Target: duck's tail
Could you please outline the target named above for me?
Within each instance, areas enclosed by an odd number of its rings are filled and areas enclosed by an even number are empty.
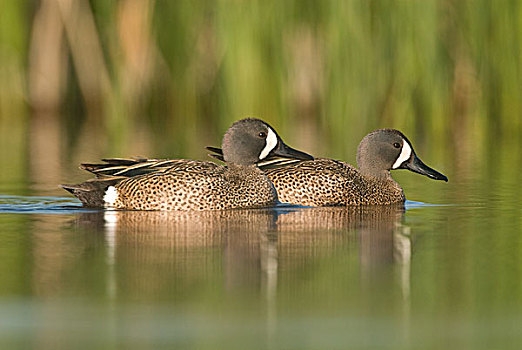
[[[100,177],[102,178],[97,178],[78,184],[74,185],[62,184],[61,187],[74,195],[87,207],[92,207],[103,208],[105,205],[104,197],[109,186],[114,186],[126,177]]]
[[[149,159],[138,157],[136,158],[118,158],[102,159],[103,163],[85,163],[81,164],[80,168],[94,174],[97,177],[80,184],[72,185],[64,184],[60,186],[75,196],[86,206],[91,207],[105,207],[104,197],[108,188],[127,178],[148,174],[154,172],[163,171],[179,163],[181,160],[157,159]]]

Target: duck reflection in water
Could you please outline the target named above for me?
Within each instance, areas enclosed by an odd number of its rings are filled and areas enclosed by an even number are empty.
[[[216,287],[222,286],[228,291],[258,291],[267,295],[275,295],[278,281],[287,279],[286,284],[296,278],[296,271],[304,271],[315,263],[336,253],[358,254],[362,287],[386,274],[389,266],[399,267],[401,290],[406,297],[409,292],[409,267],[411,252],[411,238],[401,221],[404,213],[404,206],[355,207],[328,207],[308,208],[280,207],[273,209],[249,209],[218,211],[184,212],[111,211],[84,213],[79,220],[104,231],[109,264],[126,267],[115,270],[114,281],[109,284],[115,286],[115,293],[142,298],[148,295],[161,298],[177,294],[185,295],[198,286],[211,284]]]

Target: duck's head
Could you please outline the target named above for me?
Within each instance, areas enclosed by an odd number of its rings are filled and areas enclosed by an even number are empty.
[[[310,160],[314,159],[312,156],[292,148],[286,145],[271,126],[265,122],[261,120],[253,118],[247,118],[235,122],[227,131],[223,138],[222,145],[223,158],[225,162],[240,165],[253,165],[269,157],[280,157],[304,160]]]
[[[359,169],[364,173],[379,176],[395,169],[406,169],[429,177],[436,180],[448,181],[447,177],[424,164],[417,156],[409,140],[400,131],[393,129],[380,129],[372,132],[365,136],[359,145],[357,155],[357,161]]]

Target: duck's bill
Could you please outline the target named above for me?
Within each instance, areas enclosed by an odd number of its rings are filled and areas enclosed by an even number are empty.
[[[447,182],[448,178],[444,175],[426,165],[414,154],[411,161],[403,163],[404,168],[419,174],[424,175],[430,178],[437,180],[442,180]]]
[[[273,151],[264,159],[258,163],[259,166],[278,165],[283,165],[295,162],[299,160],[312,160],[315,158],[310,155],[300,151],[294,149],[284,144],[283,148],[279,147]],[[206,149],[213,153],[207,154],[211,157],[219,160],[224,161],[223,153],[221,148],[207,146]]]
[[[295,159],[304,160],[312,160],[315,158],[314,157],[308,154],[298,150],[292,148],[280,141],[277,147],[272,150],[272,152],[267,156],[271,158],[274,157],[279,157]]]
[[[207,150],[212,152],[217,155],[223,155],[222,149],[220,148],[209,146],[206,147]]]
[[[213,153],[208,154],[208,156],[219,160],[223,162],[224,162],[224,158],[223,153],[221,148],[214,147],[210,146],[207,146],[206,149]]]

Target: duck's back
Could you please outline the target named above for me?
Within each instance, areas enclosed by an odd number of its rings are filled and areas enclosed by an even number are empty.
[[[230,168],[210,162],[194,161],[180,161],[167,169],[126,179],[114,186],[117,194],[111,206],[120,209],[155,210],[213,210],[235,208],[258,207],[271,205],[276,202],[277,196],[272,185],[265,175],[256,166],[248,167]]]
[[[265,171],[268,177],[274,185],[278,193],[280,202],[309,206],[336,206],[359,205],[378,205],[404,202],[403,190],[391,177],[385,180],[362,175],[356,168],[344,162],[331,159],[317,159],[310,161],[305,161]]]

